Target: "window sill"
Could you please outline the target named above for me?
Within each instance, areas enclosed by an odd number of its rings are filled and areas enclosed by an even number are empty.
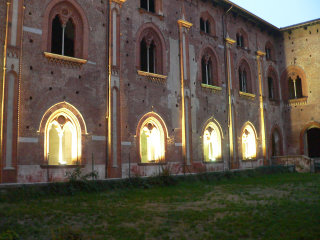
[[[257,158],[254,158],[250,159],[242,159],[243,162],[253,162],[257,161]]]
[[[43,169],[71,169],[76,168],[78,167],[83,168],[86,166],[82,165],[41,165],[39,166]]]
[[[55,63],[61,64],[63,65],[74,66],[81,67],[82,65],[87,63],[87,60],[83,59],[82,59],[71,57],[61,55],[47,52],[44,52],[44,55],[50,62]]]
[[[137,72],[139,76],[145,77],[146,78],[151,81],[155,82],[164,83],[166,81],[167,77],[167,76],[162,75],[148,72],[146,72],[138,70]]]
[[[288,106],[292,106],[305,105],[307,104],[308,97],[301,97],[303,98],[292,99],[288,100]]]
[[[252,100],[257,96],[254,94],[245,92],[239,91],[239,96],[242,97],[244,97]]]
[[[222,91],[222,88],[217,86],[210,85],[202,83],[201,82],[201,87],[204,88],[212,90],[215,92],[220,91]]]
[[[164,17],[164,16],[159,14],[155,12],[151,12],[143,8],[138,8],[140,14],[146,14],[151,15],[157,17],[162,21],[163,21]]]
[[[168,164],[165,162],[152,162],[148,163],[138,163],[138,166],[162,166]]]
[[[211,33],[207,33],[201,30],[200,29],[200,34],[208,37],[214,38],[216,41],[218,38],[218,36],[210,34]]]

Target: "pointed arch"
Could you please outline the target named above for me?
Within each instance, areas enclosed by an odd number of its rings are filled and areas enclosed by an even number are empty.
[[[268,91],[268,94],[269,100],[279,101],[280,99],[279,84],[279,80],[277,72],[273,66],[271,64],[268,68],[267,73],[267,81],[268,87],[267,86]]]
[[[284,154],[283,151],[283,135],[280,127],[276,124],[277,125],[274,125],[270,133],[269,148],[270,149],[269,154],[270,157],[278,156],[282,156]]]
[[[144,164],[157,163],[165,162],[166,152],[168,133],[165,123],[161,117],[157,113],[151,112],[144,115],[140,120],[136,129],[137,143],[138,149],[137,147],[140,163]]]
[[[247,121],[243,126],[241,132],[241,139],[242,159],[245,160],[252,160],[256,159],[257,155],[257,134],[256,130],[254,126],[251,122]]]
[[[211,45],[206,45],[201,51],[200,53],[199,60],[198,60],[200,64],[198,64],[199,77],[200,77],[199,81],[205,84],[216,86],[221,86],[221,81],[219,69],[219,60],[216,53],[214,49]]]
[[[249,93],[255,93],[254,91],[254,87],[251,68],[249,64],[247,59],[244,57],[242,58],[241,58],[238,64],[237,70],[236,74],[238,81],[235,81],[237,86],[238,86],[239,91]]]
[[[204,162],[211,162],[220,161],[222,158],[222,146],[223,132],[221,127],[217,120],[213,118],[210,118],[205,124],[202,130],[202,146],[203,156]]]
[[[298,79],[299,79],[299,83],[300,90],[300,95],[303,95],[301,96],[297,96],[297,98],[307,98],[308,96],[308,88],[306,74],[304,70],[299,66],[288,66],[283,72],[281,76],[282,93],[283,99],[287,101],[291,99],[290,92],[290,88],[292,88],[291,80],[292,81]]]
[[[42,47],[43,51],[48,52],[52,52],[52,23],[57,15],[62,25],[67,23],[70,18],[74,26],[74,57],[79,58],[88,59],[89,32],[89,25],[88,20],[84,11],[77,1],[73,0],[52,0],[47,4],[44,14],[42,40]]]

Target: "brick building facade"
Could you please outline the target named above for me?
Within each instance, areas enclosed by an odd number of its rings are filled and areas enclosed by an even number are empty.
[[[206,1],[196,0],[173,1],[163,0],[43,0],[40,5],[38,0],[0,0],[0,26],[1,102],[1,139],[0,182],[36,182],[59,181],[65,179],[65,173],[80,165],[84,172],[97,171],[100,178],[120,178],[132,175],[149,176],[169,167],[173,174],[250,168],[270,164],[272,156],[301,155],[320,158],[317,148],[320,141],[319,90],[317,84],[319,55],[317,51],[320,34],[318,30],[320,21],[313,21],[282,29],[277,28],[227,0]]]

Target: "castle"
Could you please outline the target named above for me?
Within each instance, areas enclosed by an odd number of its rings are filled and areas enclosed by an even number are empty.
[[[280,29],[227,0],[16,0],[0,0],[0,8],[1,143],[0,164],[0,183],[21,183],[63,181],[66,173],[80,166],[84,172],[97,171],[100,178],[123,178],[136,175],[149,176],[168,168],[174,174],[241,169],[270,165],[273,158],[289,157],[314,158],[320,157],[320,87],[319,83],[320,55],[320,19]]]

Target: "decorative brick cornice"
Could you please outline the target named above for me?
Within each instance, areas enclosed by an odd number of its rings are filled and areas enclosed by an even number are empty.
[[[166,82],[167,76],[162,75],[153,73],[146,72],[138,70],[137,72],[139,76],[140,76],[144,77],[153,82],[162,83]]]
[[[304,97],[302,98],[292,99],[288,100],[287,106],[289,107],[293,106],[306,105],[308,103],[307,99],[308,101],[308,97]]]
[[[86,61],[88,60],[76,58],[60,55],[47,52],[44,52],[44,55],[48,60],[50,62],[65,65],[75,67],[80,67],[84,64],[88,62]]]

